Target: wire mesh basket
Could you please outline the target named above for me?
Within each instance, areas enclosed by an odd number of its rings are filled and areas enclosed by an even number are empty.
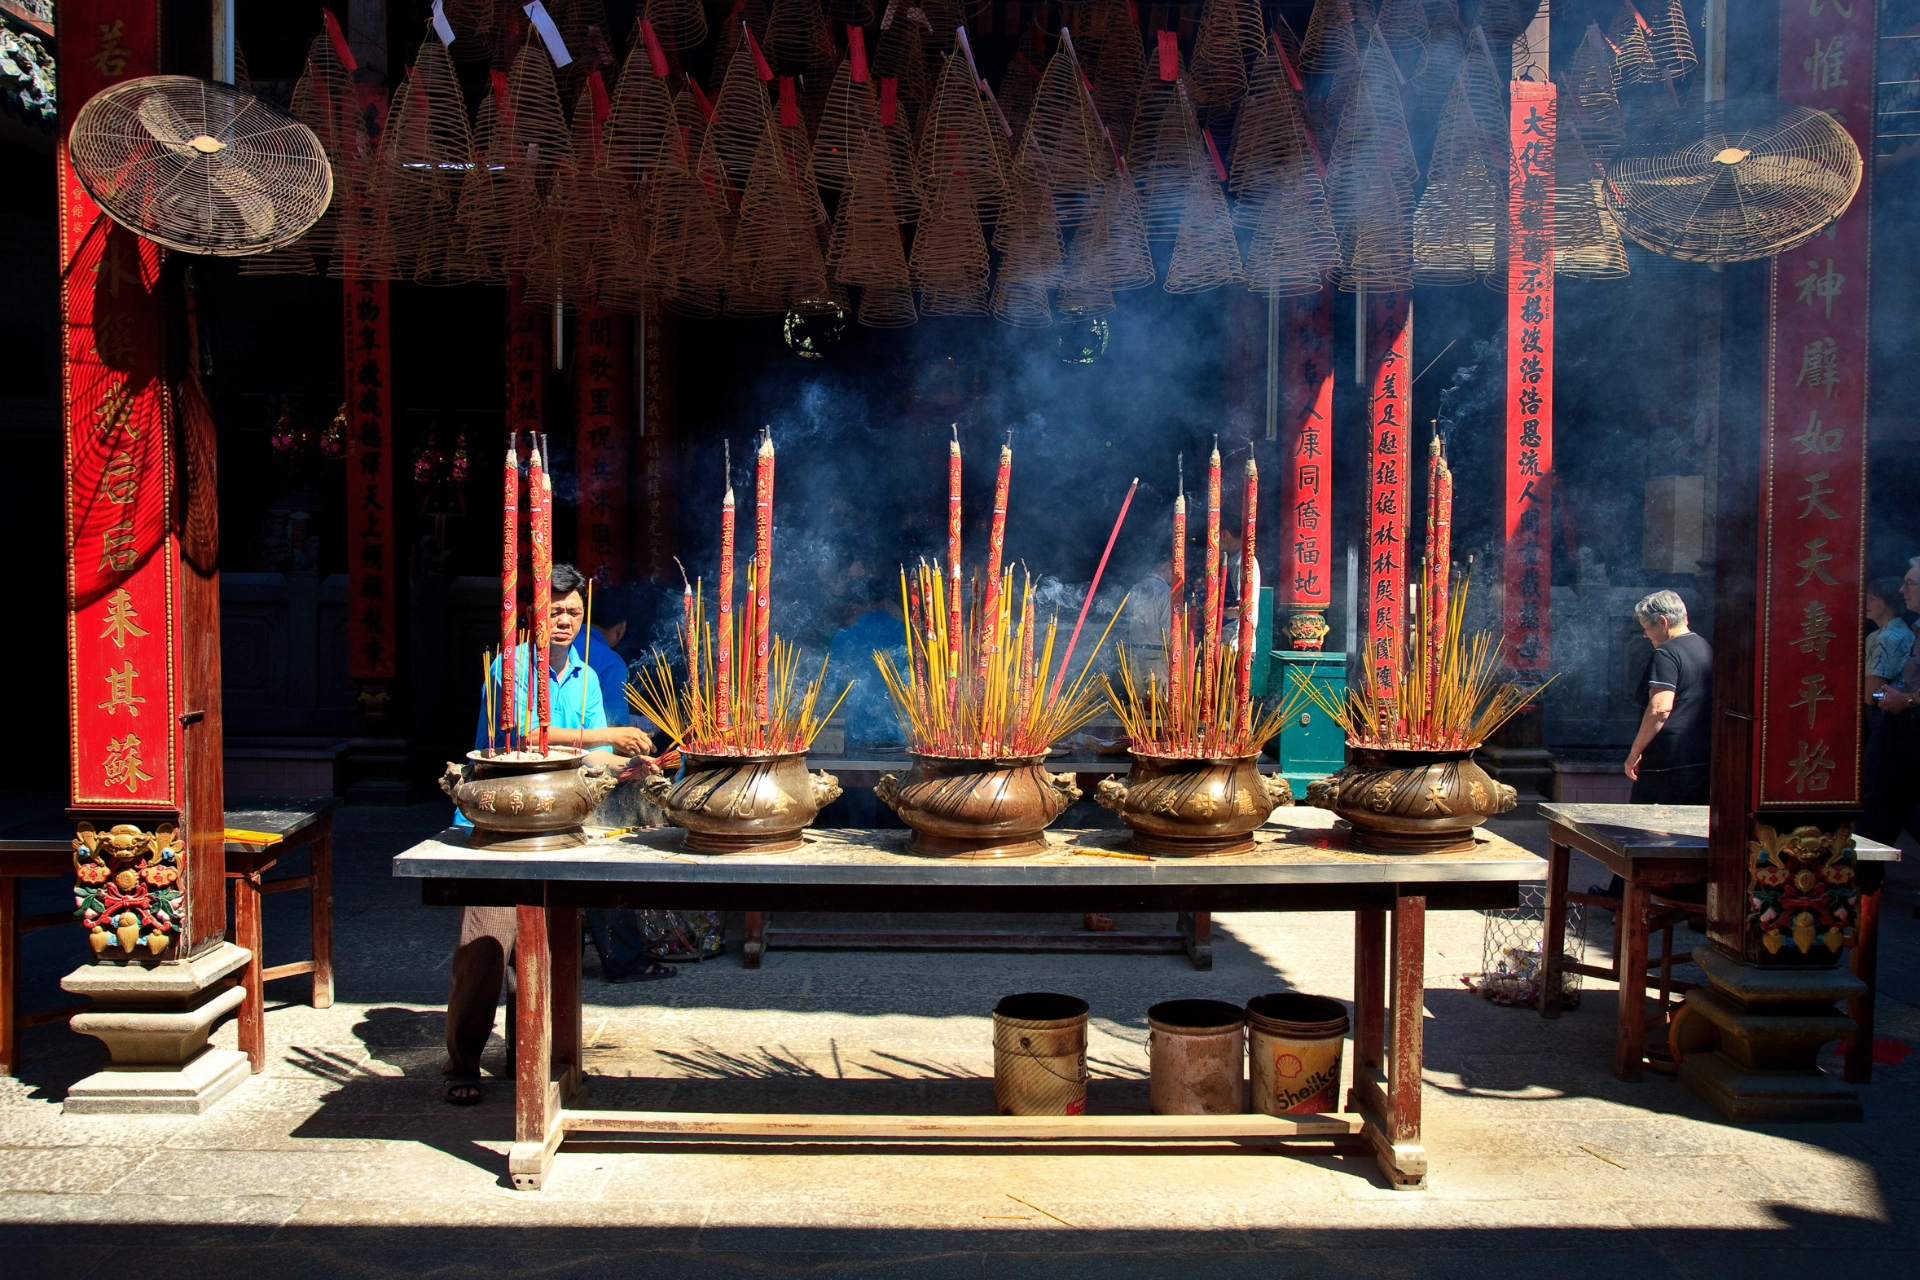
[[[1520,885],[1518,907],[1484,911],[1482,971],[1462,976],[1466,986],[1494,1004],[1513,1006],[1538,1006],[1546,900],[1544,885]],[[1585,958],[1585,906],[1571,903],[1567,909],[1561,952],[1567,961],[1580,964]],[[1581,974],[1564,970],[1560,974],[1563,1008],[1577,1008],[1581,997]]]

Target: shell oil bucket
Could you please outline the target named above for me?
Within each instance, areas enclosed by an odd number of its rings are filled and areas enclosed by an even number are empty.
[[[1148,1009],[1151,1111],[1158,1115],[1203,1115],[1238,1114],[1245,1109],[1245,1013],[1241,1008],[1219,1000],[1185,999],[1158,1003]]]
[[[1251,1110],[1271,1115],[1336,1112],[1345,1038],[1350,1025],[1346,1005],[1335,999],[1296,992],[1281,992],[1254,997],[1246,1004],[1251,1082]]]
[[[1068,995],[1039,992],[1005,996],[993,1010],[994,1086],[996,1115],[1080,1115],[1086,1112],[1088,1002]]]

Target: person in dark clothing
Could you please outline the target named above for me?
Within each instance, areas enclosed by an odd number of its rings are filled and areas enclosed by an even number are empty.
[[[1712,650],[1709,641],[1689,629],[1686,604],[1676,592],[1661,589],[1645,597],[1635,607],[1636,619],[1655,648],[1647,680],[1647,697],[1642,722],[1624,766],[1625,775],[1634,780],[1631,798],[1637,804],[1703,805],[1709,802],[1711,740]]]
[[[1899,675],[1874,690],[1872,696],[1879,713],[1873,720],[1863,766],[1865,796],[1862,815],[1855,829],[1860,835],[1889,844],[1896,842],[1903,828],[1920,838],[1920,819],[1916,819],[1916,803],[1920,801],[1920,713],[1913,708],[1920,702],[1920,645],[1910,646]],[[1910,609],[1920,608],[1920,557],[1915,557],[1901,583],[1903,602]]]

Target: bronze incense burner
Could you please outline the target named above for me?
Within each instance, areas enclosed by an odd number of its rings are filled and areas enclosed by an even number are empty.
[[[1276,808],[1294,803],[1290,787],[1283,777],[1262,775],[1257,768],[1258,753],[1226,758],[1186,758],[1131,752],[1133,766],[1126,780],[1108,779],[1099,784],[1096,798],[1101,805],[1118,814],[1132,831],[1131,847],[1140,852],[1166,856],[1193,856],[1244,853],[1254,848],[1252,832],[1265,823]]]
[[[588,842],[582,824],[617,783],[615,771],[606,765],[586,761],[586,753],[577,748],[553,747],[545,756],[529,751],[471,751],[465,764],[448,764],[439,784],[473,826],[468,846],[504,852],[530,852],[577,847]]]
[[[1443,751],[1374,749],[1349,746],[1349,763],[1337,773],[1309,785],[1308,804],[1335,812],[1352,827],[1352,847],[1375,852],[1417,854],[1465,851],[1473,847],[1473,828],[1487,818],[1516,808],[1518,794],[1511,785],[1495,781],[1473,760],[1473,749]]]
[[[1042,765],[1047,752],[1024,757],[979,759],[912,754],[914,763],[904,780],[889,772],[875,786],[876,795],[893,809],[913,833],[908,842],[908,851],[929,856],[969,859],[991,859],[1027,856],[1047,850],[1044,829],[1082,795],[1071,773],[1049,774]]]
[[[838,779],[824,772],[808,774],[804,752],[749,755],[707,755],[683,753],[684,771],[677,780],[660,774],[645,780],[647,797],[666,811],[669,821],[688,830],[684,846],[689,851],[715,854],[784,852],[801,847],[803,829],[812,823],[820,809],[842,795]]]

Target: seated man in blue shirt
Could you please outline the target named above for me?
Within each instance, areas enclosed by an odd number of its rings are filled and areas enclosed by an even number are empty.
[[[459,941],[452,961],[446,1023],[446,1100],[459,1106],[480,1102],[479,1061],[492,1027],[516,934],[516,911],[512,908],[464,907]],[[615,764],[651,752],[651,741],[637,726],[608,726],[599,682],[571,646],[584,620],[583,577],[572,565],[555,564],[552,575],[549,693],[549,746],[584,747]],[[531,645],[524,645],[515,652],[515,698],[521,723],[536,723]],[[476,735],[476,750],[489,746],[489,728],[483,703]],[[649,965],[648,977],[671,976],[671,966]],[[501,667],[497,657],[492,673],[497,685]],[[508,1027],[511,1036],[513,1006],[510,998]],[[457,825],[470,825],[456,812]]]

